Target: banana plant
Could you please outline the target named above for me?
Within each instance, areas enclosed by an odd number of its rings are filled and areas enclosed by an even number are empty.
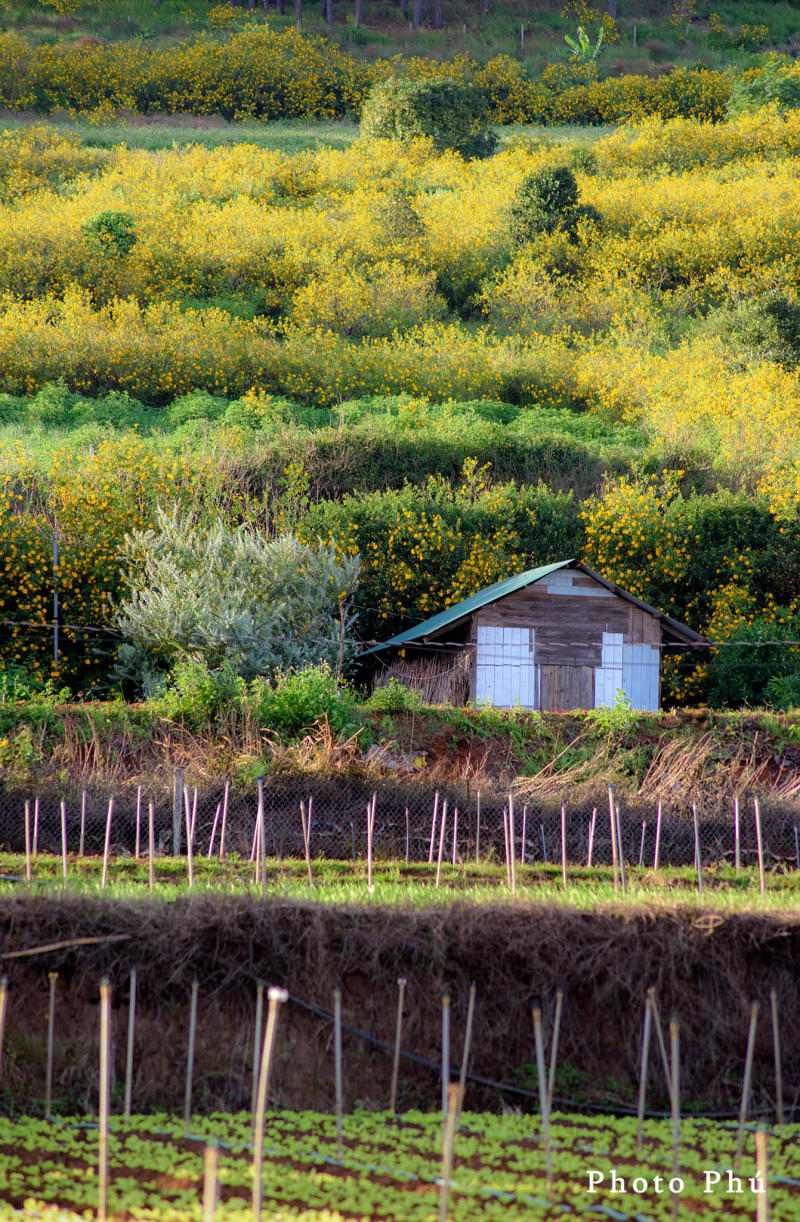
[[[565,41],[568,46],[573,57],[581,62],[591,62],[596,60],[604,43],[605,33],[605,28],[601,26],[598,32],[596,40],[594,44],[583,26],[578,25],[577,36],[573,37],[569,35],[564,36]]]

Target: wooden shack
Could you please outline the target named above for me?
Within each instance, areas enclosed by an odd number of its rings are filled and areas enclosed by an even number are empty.
[[[477,704],[545,710],[572,710],[614,705],[620,691],[635,709],[656,710],[660,707],[661,656],[665,648],[698,646],[704,641],[696,632],[624,591],[576,560],[567,560],[526,571],[499,582],[361,654],[376,687],[393,677],[420,691],[426,701],[434,703]]]

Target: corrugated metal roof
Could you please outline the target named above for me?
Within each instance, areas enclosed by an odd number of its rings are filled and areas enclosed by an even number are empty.
[[[481,590],[475,594],[413,627],[365,651],[361,656],[365,656],[394,646],[400,646],[421,639],[455,623],[487,605],[538,581],[553,572],[573,564],[574,560],[567,560],[532,569],[503,580]]]

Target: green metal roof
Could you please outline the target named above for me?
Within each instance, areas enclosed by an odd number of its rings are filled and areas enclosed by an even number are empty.
[[[462,601],[405,631],[363,652],[360,656],[364,656],[392,647],[401,646],[426,637],[451,625],[490,604],[531,584],[560,569],[573,565],[575,561],[571,559],[531,569],[491,585]]]

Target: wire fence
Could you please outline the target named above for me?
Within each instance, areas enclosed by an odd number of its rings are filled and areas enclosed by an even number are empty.
[[[187,830],[191,827],[195,855],[253,857],[260,800],[263,804],[264,855],[278,859],[305,857],[301,804],[310,815],[309,855],[314,859],[357,860],[367,856],[368,836],[367,806],[375,796],[372,854],[376,860],[428,861],[437,858],[456,863],[505,861],[507,794],[397,783],[376,786],[364,778],[271,778],[261,786],[238,787],[224,781],[197,789],[177,775],[172,785],[131,787],[116,793],[97,787],[61,793],[26,794],[0,789],[0,850],[25,851],[27,810],[28,835],[33,853],[103,854],[107,831],[112,856],[146,854],[148,842],[148,808],[152,802],[155,852],[161,856],[186,853]],[[621,854],[625,864],[647,866],[696,866],[698,844],[702,865],[756,865],[758,858],[759,828],[753,802],[743,799],[726,813],[696,817],[686,809],[620,808],[619,823]],[[523,865],[565,862],[572,865],[610,865],[613,860],[612,830],[607,805],[577,804],[563,808],[514,798],[514,858]],[[759,818],[764,867],[775,870],[800,869],[800,813],[785,807],[763,807]]]

